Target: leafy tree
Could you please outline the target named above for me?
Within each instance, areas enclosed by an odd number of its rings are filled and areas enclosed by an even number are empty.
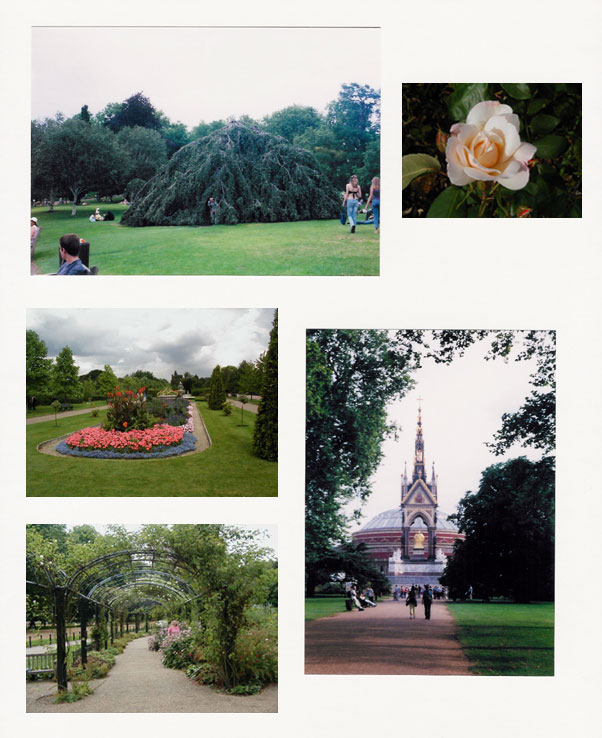
[[[457,513],[450,517],[466,535],[465,541],[457,541],[453,557],[448,561],[442,580],[443,584],[462,594],[471,585],[478,597],[507,596],[523,602],[535,599],[554,599],[554,466],[552,458],[544,458],[536,462],[520,457],[506,462],[490,466],[483,472],[478,492],[468,492],[459,503]]]
[[[186,126],[182,122],[173,123],[162,117],[159,131],[162,139],[165,142],[168,159],[178,150],[192,141],[191,137]]]
[[[91,126],[76,116],[55,127],[50,128],[42,140],[36,152],[39,160],[36,170],[38,176],[45,182],[52,182],[56,192],[71,192],[73,203],[72,215],[76,215],[76,208],[79,198],[90,189],[117,187],[121,163],[119,151],[116,147],[114,138],[110,132],[99,127]]]
[[[536,367],[531,377],[531,383],[534,388],[519,410],[514,413],[505,413],[502,417],[502,426],[488,446],[498,455],[504,453],[517,441],[524,447],[531,447],[542,450],[547,455],[555,448],[555,397],[556,339],[554,331],[500,331],[478,330],[438,330],[425,335],[423,340],[425,356],[439,363],[449,363],[457,357],[461,357],[469,347],[479,342],[489,342],[489,348],[485,358],[490,361],[496,359],[522,361],[535,359]]]
[[[48,141],[52,133],[58,129],[64,121],[62,114],[58,114],[54,119],[47,118],[42,121],[32,121],[31,126],[31,191],[33,199],[49,199],[49,212],[53,211],[54,205],[60,186],[55,173],[59,170],[60,163],[59,159],[60,151],[55,147],[49,145]]]
[[[316,586],[333,581],[355,581],[361,587],[371,584],[377,596],[388,593],[390,589],[390,583],[386,576],[381,573],[368,553],[366,544],[362,542],[357,544],[352,542],[345,542],[339,546],[329,549],[319,561],[314,573],[314,581]]]
[[[145,128],[158,129],[160,125],[160,117],[148,98],[143,95],[141,91],[127,98],[118,108],[112,108],[105,117],[103,122],[105,126],[115,133],[126,127],[133,127],[137,126]]]
[[[240,365],[239,368],[232,366],[221,367],[222,379],[226,393],[233,395],[238,394],[239,388]]]
[[[258,410],[253,441],[253,450],[256,456],[269,461],[277,461],[278,455],[278,314],[276,310],[271,332],[265,364],[265,370],[261,392],[261,398]]]
[[[396,429],[387,422],[386,407],[388,402],[405,394],[413,385],[409,375],[415,361],[411,336],[404,333],[394,334],[376,330],[310,330],[307,335],[306,369],[307,377],[306,418],[306,589],[309,596],[314,592],[325,557],[332,555],[332,549],[347,539],[347,518],[343,508],[354,497],[361,503],[371,493],[370,478],[382,459],[381,444]]]
[[[88,124],[92,123],[91,122],[91,118],[88,105],[87,104],[83,106],[82,107],[79,116],[81,120]]]
[[[68,534],[69,541],[75,544],[89,544],[94,542],[100,535],[98,531],[91,525],[83,524],[85,525],[74,526],[72,530]]]
[[[309,129],[316,129],[322,124],[323,120],[322,116],[312,107],[294,105],[285,108],[265,117],[263,121],[263,126],[270,134],[281,136],[285,138],[292,143],[295,137],[304,133]]]
[[[214,368],[211,378],[211,382],[209,387],[208,404],[209,408],[213,410],[218,410],[222,408],[223,404],[226,400],[226,396],[223,384],[220,367],[219,365]]]
[[[82,394],[84,399],[88,400],[96,397],[99,393],[98,385],[94,381],[87,379],[81,382],[82,387]],[[79,380],[81,381],[81,376]]]
[[[26,393],[28,397],[35,396],[42,393],[47,393],[50,389],[50,383],[52,364],[52,359],[47,357],[47,348],[45,343],[34,330],[26,330]]]
[[[167,147],[159,132],[151,129],[136,126],[123,128],[119,131],[116,137],[117,143],[124,153],[124,159],[123,181],[128,182],[135,178],[146,180],[150,179],[167,160]]]
[[[191,136],[191,140],[193,141],[208,135],[214,131],[220,129],[226,125],[226,120],[219,120],[206,123],[202,121],[196,126],[192,129]]]
[[[238,366],[238,391],[249,395],[260,394],[261,390],[261,386],[258,386],[256,379],[256,373],[254,363],[243,359]]]
[[[372,88],[368,85],[360,85],[356,83],[343,84],[338,97],[335,101],[331,102],[328,108],[328,119],[331,125],[340,129],[351,131],[357,136],[361,138],[370,133],[380,133],[380,91]]]
[[[340,207],[339,196],[323,179],[311,154],[267,133],[258,127],[233,122],[179,150],[151,181],[141,188],[128,211],[123,215],[122,224],[133,226],[162,225],[208,225],[212,223],[232,225],[237,223],[291,221],[332,218],[338,215]],[[213,196],[219,206],[212,221],[207,202]]]
[[[112,368],[110,365],[104,365],[104,369],[100,374],[97,381],[100,394],[102,394],[105,399],[109,392],[113,392],[118,385],[119,381]]]
[[[183,378],[183,375],[181,375],[175,370],[172,374],[170,381],[170,385],[172,389],[177,389],[179,385]]]
[[[296,136],[294,140],[295,145],[312,153],[316,160],[323,176],[340,191],[344,191],[345,186],[349,179],[351,173],[356,173],[355,170],[360,168],[362,161],[362,152],[349,151],[345,144],[327,123],[317,128],[309,128],[303,133]]]
[[[79,380],[79,368],[75,365],[72,352],[69,346],[65,346],[58,355],[52,368],[52,384],[56,398],[63,402],[69,401],[79,401],[82,397],[82,389]]]

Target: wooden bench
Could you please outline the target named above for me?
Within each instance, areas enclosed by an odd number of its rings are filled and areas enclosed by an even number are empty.
[[[90,243],[85,241],[80,241],[79,254],[80,259],[88,271],[82,276],[94,276],[98,274],[99,270],[97,266],[89,267],[90,253]],[[59,250],[59,270],[64,262],[60,255],[60,247]]]

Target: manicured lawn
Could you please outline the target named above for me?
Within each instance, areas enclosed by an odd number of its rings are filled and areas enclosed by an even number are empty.
[[[554,603],[521,604],[464,602],[447,604],[459,628],[460,641],[473,665],[472,670],[479,675],[529,676],[552,676],[554,672]]]
[[[354,235],[337,220],[207,227],[173,226],[136,228],[121,226],[119,221],[126,206],[102,204],[101,213],[109,209],[115,214],[115,221],[91,223],[87,220],[98,204],[78,207],[76,217],[71,217],[71,206],[58,206],[49,214],[46,207],[33,209],[42,230],[36,246],[35,261],[43,273],[57,272],[58,266],[58,239],[62,234],[72,232],[90,242],[90,264],[98,266],[101,275],[188,275],[373,275],[379,275],[379,237],[372,226],[359,226]]]
[[[305,598],[305,621],[309,621],[345,611],[345,598],[341,596],[322,596],[324,597]]]
[[[49,405],[38,405],[35,410],[27,410],[26,415],[27,418],[48,415],[54,417],[54,409]],[[105,405],[106,405],[106,400],[102,401],[93,401],[89,405],[87,402],[79,403],[72,403],[72,410],[77,410]],[[60,417],[61,413],[57,413],[57,417]]]
[[[58,415],[58,428],[53,420],[27,426],[27,495],[48,497],[61,496],[131,496],[135,497],[170,496],[209,496],[264,497],[277,495],[277,464],[259,459],[252,454],[252,438],[256,415],[250,412],[244,411],[245,426],[241,427],[239,412],[225,417],[221,411],[208,410],[205,403],[198,404],[214,446],[194,456],[143,460],[113,460],[50,456],[37,451],[37,445],[44,441],[102,421],[107,411],[101,411],[96,419],[88,414],[66,418]]]

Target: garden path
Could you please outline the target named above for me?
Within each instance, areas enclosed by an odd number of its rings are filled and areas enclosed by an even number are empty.
[[[259,413],[258,412],[258,405],[252,404],[247,402],[244,406],[244,410],[249,411],[255,414]],[[238,401],[233,399],[227,399],[227,402],[235,407],[240,408],[242,404]]]
[[[105,405],[101,406],[98,406],[94,408],[87,408],[76,410],[62,412],[57,414],[57,418],[61,418],[75,416],[90,413],[92,409],[96,409],[100,411],[107,409],[109,405]],[[54,413],[26,419],[26,424],[33,424],[43,422],[54,419]]]
[[[363,611],[344,612],[305,623],[305,674],[470,675],[470,664],[459,643],[453,618],[443,602],[433,602],[430,621],[425,619],[422,604],[416,608],[416,619],[410,620],[405,601],[398,602],[393,600],[378,603],[377,608],[369,608]]]
[[[174,457],[167,457],[167,459],[175,459],[193,455],[201,452],[212,446],[211,441],[199,411],[196,403],[193,403],[194,434],[197,440],[196,446],[193,451],[187,452]],[[38,447],[38,451],[45,454],[63,458],[73,458],[60,453],[56,449],[59,443],[72,434],[68,433],[59,437],[42,442]],[[146,459],[144,463],[161,462],[165,459]],[[122,463],[122,459],[104,459],[103,461]],[[73,415],[80,411],[73,411]],[[61,415],[66,415],[66,412]]]
[[[144,637],[131,642],[122,654],[116,657],[116,663],[105,679],[90,683],[95,693],[75,703],[55,704],[56,686],[54,682],[28,682],[27,693],[27,712],[82,713],[172,713],[176,712],[193,713],[258,713],[277,712],[277,686],[271,684],[258,695],[240,696],[224,694],[188,679],[182,671],[170,669],[163,667],[161,653],[148,650],[148,639]]]

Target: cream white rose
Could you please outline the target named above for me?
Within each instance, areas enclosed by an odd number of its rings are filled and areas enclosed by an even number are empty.
[[[511,190],[518,190],[526,186],[529,180],[529,169],[526,163],[533,158],[536,148],[532,144],[521,142],[519,134],[519,119],[509,106],[496,101],[485,101],[474,106],[467,116],[466,123],[456,123],[451,128],[451,133],[446,146],[447,172],[452,184],[462,186],[475,180],[488,181],[495,181]]]

